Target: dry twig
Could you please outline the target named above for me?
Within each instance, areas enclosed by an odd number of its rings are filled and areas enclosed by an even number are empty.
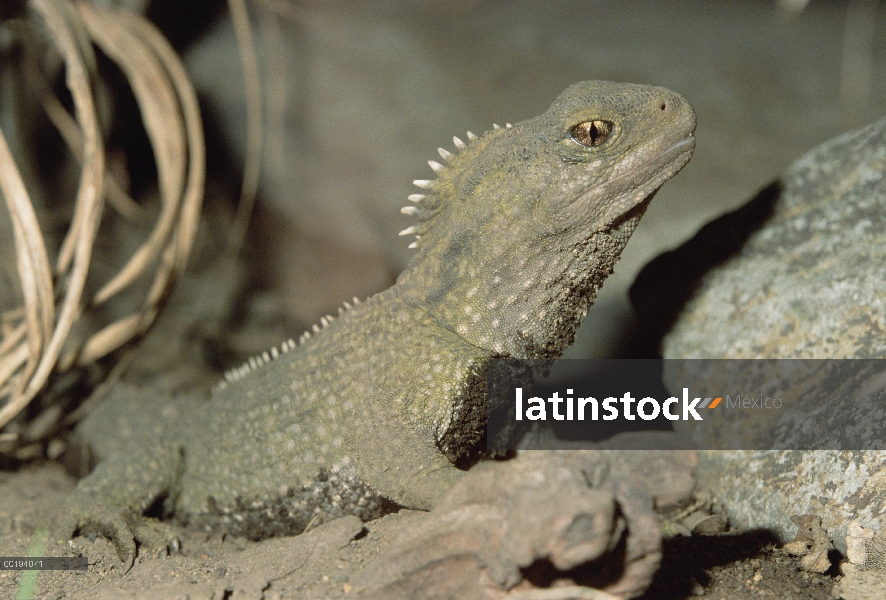
[[[205,156],[202,127],[196,96],[180,60],[162,35],[148,22],[134,14],[102,9],[84,1],[72,3],[68,0],[30,0],[32,32],[22,40],[26,47],[42,31],[63,60],[67,85],[75,108],[73,118],[41,81],[36,59],[23,65],[45,111],[82,167],[70,225],[58,249],[47,247],[33,203],[5,137],[0,131],[0,189],[11,217],[22,305],[0,315],[0,428],[14,418],[46,384],[53,371],[90,363],[144,332],[151,324],[177,275],[186,265],[196,230],[204,188]],[[121,68],[134,93],[155,156],[161,209],[146,239],[113,277],[101,284],[93,297],[83,297],[106,197],[124,218],[143,219],[144,211],[107,173],[103,138],[94,99],[93,82],[98,78],[93,43]],[[95,309],[145,277],[152,277],[148,292],[131,313],[75,341],[69,336],[76,323],[92,323]],[[52,269],[50,256],[58,256]]]
[[[245,0],[227,0],[231,14],[238,43],[246,95],[247,115],[247,145],[240,201],[229,241],[229,249],[236,251],[242,245],[251,216],[257,194],[262,157],[263,127],[263,115],[261,85],[257,55],[247,10]]]

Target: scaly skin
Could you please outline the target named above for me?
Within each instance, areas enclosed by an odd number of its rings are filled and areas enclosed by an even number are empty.
[[[428,191],[409,197],[417,204],[403,211],[418,216],[418,224],[403,233],[417,233],[417,253],[393,287],[351,307],[296,346],[290,343],[228,376],[209,402],[163,398],[122,386],[79,430],[105,460],[80,483],[66,534],[94,530],[113,538],[122,556],[132,558],[135,538],[154,547],[169,538],[169,531],[140,515],[158,498],[166,495],[165,510],[181,523],[209,529],[220,528],[256,538],[302,531],[312,518],[356,514],[367,520],[389,509],[388,499],[406,507],[430,509],[462,473],[452,463],[475,456],[485,427],[485,368],[492,357],[554,358],[567,347],[657,188],[687,163],[694,148],[695,113],[683,98],[663,88],[605,82],[586,82],[571,86],[541,116],[456,143],[456,154],[440,151],[448,166],[431,163],[439,178],[416,183]]]

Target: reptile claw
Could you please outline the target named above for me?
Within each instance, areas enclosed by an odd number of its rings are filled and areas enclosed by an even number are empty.
[[[114,511],[98,501],[88,507],[77,502],[60,528],[58,538],[62,544],[76,535],[100,535],[108,539],[112,542],[123,565],[123,573],[128,572],[133,565],[136,551],[135,537],[122,511]]]
[[[155,519],[132,513],[129,509],[115,507],[90,497],[80,497],[74,501],[69,516],[60,529],[59,539],[63,542],[77,535],[101,535],[112,542],[123,565],[124,574],[132,568],[136,554],[137,543],[140,555],[159,557],[172,553],[180,553],[182,545],[175,528]]]

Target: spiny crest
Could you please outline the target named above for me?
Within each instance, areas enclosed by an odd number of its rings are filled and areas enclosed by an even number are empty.
[[[251,357],[238,367],[229,370],[224,373],[223,378],[216,386],[215,390],[225,389],[230,384],[240,380],[264,365],[270,363],[299,346],[303,345],[312,338],[313,333],[318,333],[336,318],[329,315],[320,318],[320,325],[314,324],[311,331],[306,331],[299,337],[298,342],[290,339],[282,343],[279,348],[275,347],[258,355]],[[353,304],[346,302],[338,310],[339,316],[362,302],[355,296],[352,300]]]
[[[243,378],[250,373],[256,370],[261,366],[277,359],[281,355],[293,350],[297,345],[294,340],[290,339],[281,344],[279,348],[273,347],[259,355],[251,357],[240,366],[229,370],[224,373],[223,380],[217,384],[216,389],[224,389],[230,384]]]
[[[439,177],[434,180],[417,179],[412,183],[427,193],[415,193],[408,196],[408,200],[415,204],[402,207],[401,213],[418,218],[419,222],[399,232],[399,236],[415,235],[415,240],[407,247],[416,249],[421,238],[430,228],[432,221],[442,208],[442,194],[437,193],[441,179],[445,179],[452,166],[447,166],[435,160],[429,160],[428,164]],[[449,163],[455,163],[460,160],[460,153],[475,147],[474,142],[482,137],[468,131],[466,135],[467,142],[454,135],[453,142],[456,152],[451,152],[443,148],[438,148],[438,153],[443,160]],[[493,131],[503,129],[497,124],[493,124]],[[505,128],[509,129],[514,126],[507,122]],[[468,161],[474,158],[470,155]]]

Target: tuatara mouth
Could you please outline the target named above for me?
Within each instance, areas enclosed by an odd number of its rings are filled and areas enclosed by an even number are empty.
[[[609,180],[586,191],[569,202],[564,208],[576,211],[588,212],[599,217],[587,227],[592,231],[602,231],[611,227],[622,218],[653,195],[658,188],[682,169],[693,155],[696,139],[691,131],[687,136],[652,157]],[[627,190],[627,191],[610,195],[611,190]],[[662,138],[647,143],[654,147]]]
[[[691,131],[687,136],[653,157],[605,182],[589,191],[604,191],[611,186],[622,183],[633,176],[636,180],[633,185],[627,186],[633,189],[649,187],[647,182],[654,180],[656,172],[671,165],[672,171],[667,175],[670,177],[677,173],[690,159],[694,150],[696,138]],[[659,138],[651,141],[645,145],[653,146],[663,141]]]

